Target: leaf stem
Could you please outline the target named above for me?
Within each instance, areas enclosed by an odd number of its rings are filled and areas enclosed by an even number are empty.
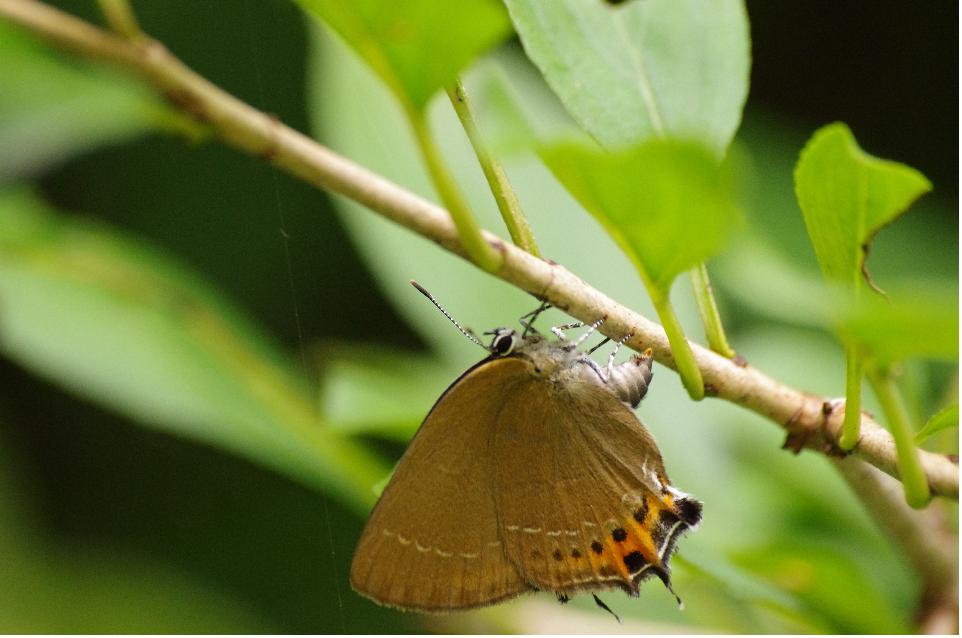
[[[132,8],[128,0],[97,0],[101,11],[111,28],[117,33],[129,39],[137,39],[145,36],[139,25]]]
[[[702,376],[691,349],[671,304],[667,291],[663,291],[655,286],[650,286],[650,295],[669,342],[677,371],[681,377],[682,383],[691,398],[697,401],[703,399],[705,395],[704,384]]]
[[[854,346],[846,346],[845,352],[846,360],[846,377],[845,410],[842,431],[838,444],[843,451],[852,451],[859,442],[861,417],[861,387],[864,370],[859,354]]]
[[[713,292],[706,265],[702,262],[689,271],[697,305],[704,327],[709,346],[712,350],[730,359],[735,357],[736,353],[727,340]]]
[[[460,80],[456,80],[454,84],[446,89],[451,102],[471,143],[506,226],[515,245],[536,256],[540,255],[533,233],[523,212],[508,178],[500,163],[493,157],[485,145],[473,116],[465,90]]]
[[[898,464],[906,500],[912,508],[921,508],[927,505],[931,497],[929,487],[914,443],[908,411],[890,371],[870,368],[867,376],[880,403],[895,441]]]
[[[443,160],[441,154],[430,133],[425,112],[405,109],[433,184],[443,204],[448,211],[457,229],[460,240],[470,260],[487,272],[495,273],[501,268],[503,261],[502,257],[484,238],[478,225],[456,183]]]

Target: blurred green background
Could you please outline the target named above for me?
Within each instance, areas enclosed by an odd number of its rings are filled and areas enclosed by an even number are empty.
[[[920,590],[908,563],[875,527],[827,461],[811,453],[795,457],[780,450],[782,432],[753,414],[719,402],[690,403],[676,376],[662,367],[639,414],[657,437],[674,483],[705,501],[704,526],[683,542],[673,568],[684,612],[659,585],[645,584],[639,601],[612,594],[604,598],[627,622],[622,628],[584,599],[561,608],[546,594],[470,614],[431,619],[382,609],[355,595],[346,581],[351,555],[374,491],[435,398],[455,375],[481,357],[406,282],[418,278],[465,324],[480,329],[507,324],[532,307],[533,300],[352,204],[337,201],[218,143],[169,134],[185,127],[134,80],[48,51],[0,24],[0,457],[0,630],[8,632],[278,632],[556,631],[911,632]],[[753,42],[752,86],[737,147],[750,168],[748,226],[728,251],[710,264],[729,339],[752,364],[795,386],[832,396],[843,394],[845,364],[834,340],[806,320],[804,290],[819,273],[792,191],[791,168],[808,134],[827,121],[845,120],[868,152],[915,166],[932,180],[935,190],[877,238],[870,262],[877,283],[923,280],[958,290],[957,4],[748,2]],[[144,28],[196,70],[247,102],[422,194],[431,194],[398,111],[369,71],[288,1],[276,0],[133,2]],[[622,303],[655,316],[637,275],[612,242],[529,154],[511,154],[504,160],[544,252]],[[431,120],[484,226],[504,234],[473,158],[447,103],[435,101]],[[513,41],[471,69],[466,81],[481,97],[506,79],[521,96],[541,105],[545,92]],[[916,423],[957,397],[957,371],[951,366],[912,362],[906,384]],[[688,284],[677,286],[672,297],[692,338],[700,335]],[[929,442],[930,449],[958,452],[954,430]],[[97,22],[92,1],[58,3]],[[304,411],[317,402],[323,418],[321,435]],[[957,505],[939,501],[930,507],[957,521]],[[496,104],[481,114],[496,129]]]

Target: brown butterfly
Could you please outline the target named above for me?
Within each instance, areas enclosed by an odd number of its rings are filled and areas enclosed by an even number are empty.
[[[571,343],[562,332],[581,323],[551,329],[559,339],[549,341],[531,326],[544,305],[522,319],[523,334],[504,328],[493,331],[488,357],[467,371],[441,395],[411,442],[369,518],[353,558],[350,581],[355,590],[381,604],[419,612],[449,612],[493,604],[529,591],[550,590],[563,602],[576,592],[619,588],[636,597],[641,581],[655,574],[671,589],[668,563],[678,537],[699,523],[702,504],[669,484],[655,440],[632,411],[645,394],[652,377],[651,351],[614,366],[614,351],[604,369],[577,348],[587,335]],[[428,292],[412,281],[467,337],[482,345],[472,333],[462,328]]]

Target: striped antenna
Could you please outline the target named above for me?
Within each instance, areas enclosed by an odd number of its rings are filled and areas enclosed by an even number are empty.
[[[452,324],[467,338],[486,350],[490,352],[490,349],[486,346],[476,337],[472,331],[461,326],[441,305],[432,294],[415,281],[411,280],[410,282],[413,286],[433,303]]]

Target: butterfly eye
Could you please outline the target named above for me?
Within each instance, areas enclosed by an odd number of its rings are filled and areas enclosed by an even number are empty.
[[[510,329],[503,328],[495,331],[495,335],[492,340],[490,350],[500,356],[510,354],[518,344],[519,338],[516,332]]]

